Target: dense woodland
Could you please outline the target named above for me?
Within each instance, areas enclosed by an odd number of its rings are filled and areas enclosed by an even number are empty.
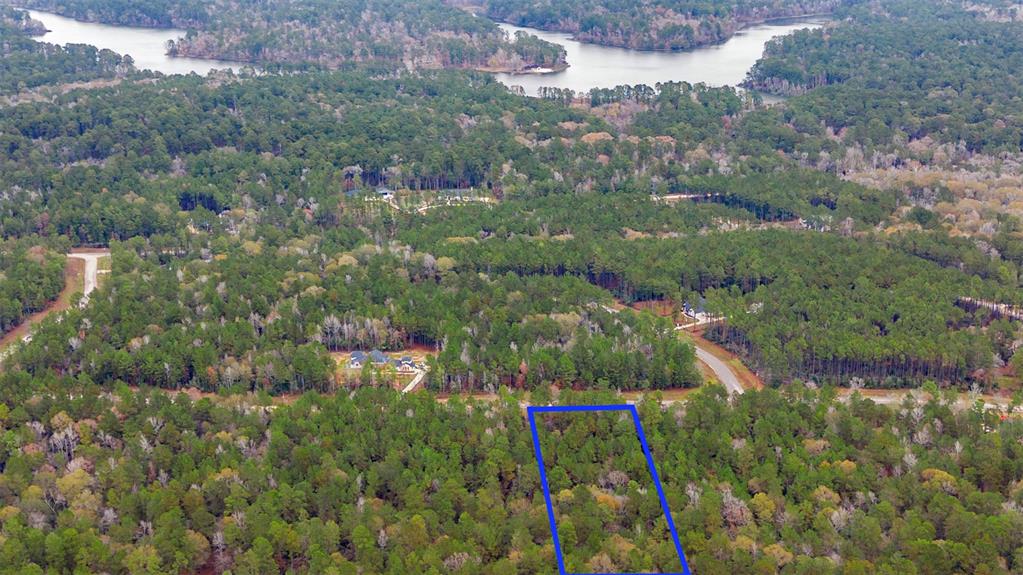
[[[276,64],[310,63],[334,67],[350,62],[380,62],[399,63],[408,68],[459,68],[496,70],[516,72],[536,67],[557,68],[564,66],[564,49],[523,33],[510,38],[492,22],[450,7],[439,0],[409,1],[376,0],[316,1],[302,3],[234,1],[225,0],[205,7],[209,16],[206,24],[169,47],[172,55],[206,57],[228,60]],[[261,18],[262,26],[252,26],[253,11]]]
[[[189,30],[188,37],[174,45],[173,53],[230,60],[282,63],[307,62],[322,64],[374,60],[400,61],[422,67],[496,68],[519,70],[534,66],[557,67],[564,65],[563,50],[535,37],[506,40],[490,19],[474,17],[471,9],[496,20],[542,29],[568,32],[581,41],[647,50],[679,50],[724,41],[747,25],[772,19],[829,13],[849,0],[662,0],[581,2],[576,0],[489,0],[479,3],[462,0],[356,0],[334,1],[306,0],[300,3],[228,0],[206,3],[189,0],[12,0],[13,5],[49,11],[84,20],[114,24],[166,28],[175,27]]]
[[[428,395],[372,390],[332,397],[314,395],[274,408],[239,397],[192,400],[151,391],[104,393],[86,386],[76,400],[43,397],[0,409],[0,571],[14,574],[53,572],[163,574],[186,572],[392,574],[417,573],[548,574],[556,569],[529,429],[517,399],[509,396],[491,404],[439,403]],[[975,410],[958,411],[936,394],[891,410],[860,399],[838,403],[826,393],[787,398],[774,391],[748,393],[731,405],[711,390],[667,409],[652,400],[640,405],[641,418],[692,569],[699,574],[756,573],[813,574],[1018,573],[1023,559],[1021,424]],[[558,478],[579,482],[563,498],[560,527],[570,566],[603,569],[667,565],[674,552],[644,542],[664,529],[661,507],[639,488],[645,477],[626,464],[603,476],[592,457],[629,439],[620,426],[583,418],[567,422],[541,422],[545,434],[593,434],[586,448],[557,454]],[[642,528],[607,532],[599,527],[609,515]],[[614,396],[562,396],[568,403],[616,401]]]
[[[272,393],[336,390],[340,384],[358,385],[371,382],[338,380],[328,351],[378,348],[395,351],[422,344],[438,351],[427,386],[446,391],[495,390],[500,383],[530,388],[541,384],[619,386],[641,389],[691,387],[700,383],[691,348],[673,335],[671,322],[629,312],[611,313],[611,296],[580,278],[483,276],[472,270],[458,273],[451,260],[393,245],[388,251],[365,246],[327,258],[327,244],[310,237],[273,248],[251,243],[190,261],[180,256],[164,267],[152,250],[147,261],[130,252],[132,242],[115,252],[115,267],[106,298],[98,298],[85,310],[68,312],[65,321],[49,326],[18,359],[21,370],[8,370],[5,393],[16,394],[21,375],[29,374],[60,387],[82,377],[101,384],[147,384],[176,389],[188,386],[210,391],[262,389]]]
[[[675,548],[664,513],[656,513],[661,505],[636,428],[633,414],[623,411],[529,414],[535,422],[560,543],[566,557],[566,568],[572,572],[610,573],[615,572],[680,572],[681,560]]]
[[[799,95],[788,100],[784,106],[756,112],[756,125],[773,127],[778,147],[799,164],[906,197],[907,203],[892,216],[902,226],[942,230],[980,242],[981,251],[1009,259],[1018,259],[1019,219],[1023,211],[1017,192],[1023,184],[1018,76],[1014,73],[1023,55],[1017,31],[1021,15],[1016,4],[1008,2],[892,2],[856,3],[837,11],[835,21],[823,30],[801,32],[770,42],[764,58],[751,71],[748,84],[766,90]]]
[[[43,309],[47,304],[55,299],[64,287],[64,267],[65,259],[63,253],[53,251],[54,242],[42,242],[37,238],[29,238],[22,240],[6,240],[0,244],[0,336],[21,323],[26,316]]]
[[[29,34],[34,33],[38,24],[27,17],[27,13],[0,6],[0,98],[43,86],[101,79],[109,79],[125,75],[132,70],[131,60],[107,50],[101,50],[86,45],[56,46],[31,40]]]
[[[823,14],[842,4],[842,0],[646,0],[634,1],[610,0],[587,1],[577,0],[487,0],[482,3],[488,16],[517,25],[572,33],[574,38],[585,42],[647,50],[682,50],[727,40],[744,26],[770,19]]]
[[[143,1],[121,0],[98,1],[94,0],[72,0],[68,1],[38,0],[31,3],[15,1],[8,3],[14,6],[19,6],[49,11],[86,21],[135,26],[166,28],[177,26],[186,28],[203,24],[209,20],[204,3],[194,0],[147,0]]]
[[[873,238],[873,230],[899,216],[907,198],[797,166],[795,140],[755,101],[732,90],[675,84],[593,91],[587,108],[514,95],[486,75],[445,72],[410,74],[383,69],[131,81],[0,109],[0,135],[5,143],[2,182],[8,193],[0,226],[6,236],[65,236],[82,245],[118,245],[110,291],[72,321],[45,326],[33,343],[11,361],[4,385],[15,390],[27,374],[49,387],[83,376],[103,385],[149,383],[171,388],[258,389],[282,393],[366,383],[337,375],[328,353],[378,347],[393,351],[420,345],[438,354],[426,385],[446,391],[558,385],[658,389],[696,385],[691,349],[670,337],[670,326],[612,309],[612,304],[668,299],[678,304],[702,298],[729,323],[707,334],[741,354],[769,382],[866,380],[873,385],[994,384],[994,371],[1016,355],[1014,330],[985,311],[957,305],[964,296],[1021,304],[1012,220],[1003,221],[998,250],[946,236],[932,211],[918,206],[913,216],[930,233]],[[420,211],[416,198],[455,190],[484,194],[493,203]],[[382,185],[401,191],[393,206],[372,197]],[[651,200],[650,195],[692,194],[698,198],[679,203]],[[255,282],[248,269],[263,270]]]
[[[32,0],[32,5],[95,21],[191,29],[178,51],[206,45],[238,59],[287,64],[255,73],[170,77],[133,71],[130,58],[77,46],[59,48],[31,40],[34,26],[15,10],[0,16],[0,331],[6,332],[59,294],[69,247],[108,246],[112,266],[86,304],[51,316],[0,362],[0,573],[443,575],[547,575],[557,570],[524,404],[622,403],[621,390],[642,390],[641,417],[689,563],[697,575],[1023,574],[1023,431],[1017,401],[1003,414],[961,401],[961,390],[1012,391],[1023,371],[1020,323],[975,302],[1023,305],[1023,177],[1015,95],[1018,10],[992,2],[953,3],[601,2],[580,19],[583,4],[509,1],[477,6],[493,16],[620,44],[723,39],[743,22],[798,11],[835,10],[832,26],[777,42],[751,75],[763,87],[804,92],[777,106],[735,89],[676,83],[521,97],[482,73],[421,68],[556,64],[561,53],[524,36],[513,49],[490,22],[439,2],[190,3],[159,0]],[[677,559],[629,421],[585,416],[539,420],[567,563],[576,572],[669,571]],[[653,301],[675,312],[694,302],[724,320],[704,332],[758,372],[769,388],[728,398],[721,386],[705,385],[691,343],[676,334],[674,319],[632,309]],[[374,349],[427,356],[423,391],[399,395],[386,369],[343,370],[349,351]],[[920,388],[890,407],[837,392],[835,386]],[[367,25],[339,29],[340,18],[353,13]]]
[[[302,64],[335,67],[356,62],[392,63],[411,68],[449,68],[521,71],[536,67],[555,68],[564,67],[564,48],[524,34],[510,38],[491,21],[470,14],[437,0],[306,0],[302,2],[234,0],[172,2],[165,0],[122,1],[92,0],[15,0],[16,5],[55,12],[88,21],[127,25],[187,29],[188,34],[170,45],[169,53],[173,55],[287,66]]]
[[[921,140],[964,145],[966,152],[1019,152],[1021,142],[1019,78],[1008,72],[1023,66],[1023,44],[1018,33],[1018,23],[999,19],[982,4],[967,12],[954,3],[886,2],[882,8],[872,3],[857,4],[837,15],[844,19],[823,29],[802,31],[771,41],[763,58],[750,73],[749,85],[781,93],[808,93],[804,97],[793,99],[782,113],[791,126],[808,138],[823,136],[825,131],[838,135],[843,143],[861,145],[869,151],[891,152]],[[909,156],[926,163],[936,151],[926,147]]]
[[[45,28],[42,23],[33,19],[27,12],[6,6],[0,6],[0,26],[9,27],[20,33],[34,36],[45,32]]]
[[[778,232],[736,232],[681,239],[603,241],[596,245],[574,239],[543,248],[529,241],[483,242],[478,250],[453,246],[446,252],[457,260],[521,274],[564,273],[587,277],[631,301],[670,298],[683,302],[699,292],[708,296],[712,309],[728,317],[729,330],[709,334],[740,349],[765,376],[786,379],[795,376],[844,380],[856,375],[878,383],[888,378],[918,380],[929,376],[946,381],[963,381],[976,370],[991,365],[993,347],[975,328],[987,325],[991,318],[981,310],[971,315],[955,304],[963,294],[988,292],[987,299],[1016,298],[1016,288],[999,289],[996,282],[985,282],[952,269],[860,242],[806,233]],[[1003,347],[1001,361],[1008,360],[1012,352]]]

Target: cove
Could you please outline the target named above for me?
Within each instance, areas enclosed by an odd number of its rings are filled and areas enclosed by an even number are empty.
[[[172,57],[166,54],[166,43],[184,36],[187,31],[176,29],[162,29],[107,25],[80,21],[50,13],[27,9],[32,18],[43,23],[48,32],[33,39],[57,45],[76,44],[89,44],[101,49],[108,49],[123,55],[130,55],[140,71],[146,69],[167,74],[187,74],[193,72],[203,75],[214,69],[241,68],[244,64],[204,59]]]
[[[512,35],[517,31],[523,31],[565,47],[569,68],[560,72],[527,74],[497,74],[497,79],[509,86],[521,86],[527,95],[536,95],[540,87],[551,87],[574,90],[578,93],[586,93],[592,88],[611,88],[620,85],[654,84],[667,81],[685,81],[692,84],[701,83],[711,86],[736,86],[744,80],[747,72],[762,55],[766,44],[770,39],[802,29],[822,27],[827,20],[821,16],[802,19],[779,20],[746,27],[725,42],[686,51],[645,51],[583,43],[572,39],[570,34],[500,24],[501,28]]]

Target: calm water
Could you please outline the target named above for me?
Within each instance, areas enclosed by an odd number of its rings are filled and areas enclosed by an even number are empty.
[[[650,52],[600,46],[573,41],[568,34],[499,24],[510,34],[522,30],[565,47],[570,68],[559,73],[515,75],[498,74],[497,78],[505,84],[522,86],[528,94],[535,95],[541,86],[568,88],[584,93],[593,87],[613,87],[617,85],[654,84],[665,81],[702,82],[712,86],[737,85],[760,56],[767,41],[774,37],[787,34],[799,29],[821,27],[826,19],[811,19],[757,25],[745,29],[724,43],[684,52]],[[168,74],[186,74],[192,72],[204,75],[212,69],[237,68],[243,64],[211,60],[166,56],[166,43],[185,35],[185,30],[138,28],[82,22],[50,13],[30,10],[31,17],[43,23],[50,32],[38,38],[46,42],[63,45],[70,43],[89,44],[132,56],[138,69],[148,69]]]
[[[693,84],[701,82],[711,86],[737,85],[744,80],[747,72],[760,57],[768,40],[801,29],[821,27],[827,20],[823,18],[809,18],[797,20],[780,21],[748,27],[723,43],[683,52],[652,52],[600,46],[575,41],[566,33],[550,32],[501,24],[501,28],[512,34],[521,30],[565,47],[570,67],[566,71],[550,74],[529,74],[525,75],[497,74],[498,79],[505,84],[522,86],[527,94],[535,95],[540,87],[569,88],[578,92],[586,92],[594,87],[610,88],[619,85],[654,84],[666,81],[686,81]]]
[[[92,45],[102,49],[109,49],[120,54],[127,54],[133,58],[138,69],[147,69],[168,74],[186,74],[192,72],[204,75],[212,69],[239,68],[240,64],[212,60],[170,57],[166,55],[166,42],[185,36],[185,30],[138,28],[83,22],[49,13],[29,10],[32,18],[42,22],[50,32],[35,39],[54,44],[63,45],[71,43]]]

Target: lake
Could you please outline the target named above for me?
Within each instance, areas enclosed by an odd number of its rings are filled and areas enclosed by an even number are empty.
[[[527,94],[535,95],[541,86],[568,88],[584,93],[593,87],[612,87],[619,85],[654,84],[665,81],[684,81],[718,86],[739,84],[762,53],[766,42],[772,38],[800,29],[821,27],[826,20],[821,17],[760,24],[746,28],[725,42],[688,51],[674,52],[641,51],[582,43],[571,39],[569,34],[499,24],[509,34],[522,30],[565,47],[570,68],[561,72],[546,74],[496,74],[497,78],[506,85],[523,87]],[[83,22],[50,13],[28,10],[32,17],[42,22],[50,32],[38,38],[46,42],[63,45],[70,43],[89,44],[132,56],[138,69],[148,69],[168,74],[186,74],[192,72],[204,75],[212,69],[237,68],[245,64],[202,59],[169,57],[166,53],[166,43],[185,35],[185,30],[140,28]]]
[[[584,93],[595,87],[610,88],[620,85],[646,84],[651,86],[663,81],[684,81],[694,84],[702,82],[710,86],[739,85],[745,78],[746,74],[763,53],[764,47],[770,39],[802,29],[823,27],[826,17],[776,21],[747,27],[723,43],[685,51],[642,51],[589,44],[572,40],[570,34],[500,24],[501,28],[511,34],[521,30],[565,47],[570,67],[562,72],[543,74],[498,74],[497,78],[506,85],[523,87],[526,94],[535,95],[540,87],[567,88]]]
[[[103,49],[109,49],[117,53],[131,55],[138,70],[147,69],[168,74],[187,74],[193,71],[203,76],[212,69],[240,68],[243,64],[213,60],[171,57],[166,54],[166,42],[185,36],[186,30],[142,28],[108,25],[84,22],[46,12],[27,10],[34,19],[42,22],[49,32],[34,39],[58,45],[75,44],[88,44]]]

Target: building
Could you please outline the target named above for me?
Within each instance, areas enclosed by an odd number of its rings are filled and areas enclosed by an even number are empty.
[[[403,356],[403,357],[392,362],[398,373],[403,374],[411,374],[416,372],[417,368],[411,356]]]
[[[348,364],[349,369],[360,369],[368,363],[378,366],[391,363],[391,360],[382,352],[378,350],[373,350],[369,352],[357,351],[352,352]]]
[[[360,351],[356,351],[351,353],[348,363],[348,367],[351,369],[361,369],[368,359],[367,353]]]
[[[683,312],[687,315],[695,318],[706,314],[706,301],[704,297],[698,296],[696,300],[694,301],[687,300],[683,306]]]

